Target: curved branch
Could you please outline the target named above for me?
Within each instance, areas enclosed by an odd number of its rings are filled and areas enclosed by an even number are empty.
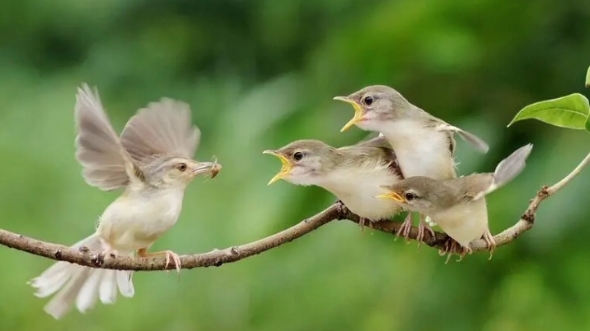
[[[58,244],[50,243],[31,238],[4,230],[0,230],[0,244],[36,255],[55,260],[73,263],[88,267],[123,270],[147,271],[175,269],[173,262],[166,267],[164,258],[145,258],[126,256],[108,256],[104,258],[97,252],[90,251],[87,247],[73,248]],[[270,236],[244,245],[229,247],[222,250],[215,250],[205,253],[180,256],[182,269],[190,269],[200,267],[220,266],[225,263],[235,262],[250,256],[256,255],[296,239],[339,217],[341,210],[338,205],[334,205],[310,218],[302,221],[294,226]]]
[[[181,256],[182,268],[189,269],[200,267],[220,266],[225,263],[231,263],[266,251],[296,239],[334,220],[347,219],[356,223],[360,221],[359,217],[348,210],[340,203],[336,203],[323,211],[285,230],[254,242],[221,250],[214,250],[208,253],[185,255]],[[146,258],[119,256],[110,256],[104,259],[95,252],[91,252],[86,247],[72,248],[57,244],[45,242],[0,229],[0,244],[12,248],[55,260],[68,262],[90,267],[124,270],[146,271],[174,269],[174,265],[165,266],[165,258]],[[577,175],[590,161],[590,154],[566,177],[551,187],[543,187],[531,201],[527,209],[515,225],[494,236],[497,246],[502,246],[514,240],[522,234],[532,228],[539,205],[546,199],[559,191]],[[433,236],[426,232],[423,242],[429,246],[436,248],[443,249],[450,238],[446,234],[438,232]],[[395,235],[402,223],[386,220],[369,224],[370,228]],[[486,243],[482,239],[471,242],[472,251],[483,251],[488,249]],[[417,227],[410,230],[409,239],[415,240],[418,234]]]

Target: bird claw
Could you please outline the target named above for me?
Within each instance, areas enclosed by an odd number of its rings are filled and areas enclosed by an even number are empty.
[[[169,250],[157,252],[149,253],[147,253],[146,249],[141,249],[137,251],[137,255],[144,258],[152,257],[156,257],[164,255],[165,257],[165,268],[167,272],[169,272],[168,267],[169,266],[171,261],[173,261],[175,266],[175,268],[179,275],[180,275],[181,267],[181,261],[179,255]]]
[[[486,242],[488,250],[489,250],[490,254],[488,260],[491,260],[493,256],[494,251],[497,246],[494,238],[488,228],[484,233],[483,236],[483,240]]]
[[[363,217],[360,217],[359,219],[359,223],[358,223],[360,227],[362,233],[363,231],[364,233],[364,228],[366,224],[366,221],[367,219]]]
[[[416,239],[418,242],[418,248],[424,241],[424,235],[426,231],[429,232],[432,237],[434,237],[435,233],[433,229],[425,222],[424,218],[425,217],[421,215],[420,217],[420,221],[418,227],[418,231]]]
[[[459,262],[462,261],[464,257],[468,254],[472,254],[472,248],[468,247],[461,246],[458,242],[453,239],[449,237],[445,243],[444,248],[439,250],[439,255],[442,256],[447,255],[446,259],[445,264],[447,264],[454,253],[460,257],[455,261]]]
[[[178,273],[180,273],[181,269],[181,261],[179,255],[169,250],[162,252],[165,254],[166,258],[165,268],[167,269],[169,265],[171,260],[174,262],[175,268]],[[169,270],[166,271],[169,272]]]
[[[412,219],[411,214],[409,211],[408,214],[404,221],[401,225],[396,234],[398,237],[401,236],[405,238],[407,243],[409,243],[409,240],[407,240],[409,237],[410,231],[412,227]],[[397,237],[393,240],[397,240]]]

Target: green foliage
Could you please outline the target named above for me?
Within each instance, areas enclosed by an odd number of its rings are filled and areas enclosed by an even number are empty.
[[[587,98],[579,93],[576,93],[566,96],[554,99],[537,102],[527,106],[520,110],[508,125],[509,126],[516,122],[527,119],[536,119],[555,126],[573,129],[585,129],[586,122],[590,113],[590,106]]]
[[[527,119],[535,119],[555,126],[572,129],[584,129],[590,132],[590,107],[588,99],[583,95],[578,93],[574,93],[566,96],[554,99],[537,102],[529,105],[520,110],[508,125],[509,126],[516,122]],[[585,86],[590,88],[590,66],[587,71]]]

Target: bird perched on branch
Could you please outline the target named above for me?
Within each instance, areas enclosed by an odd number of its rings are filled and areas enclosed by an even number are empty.
[[[216,162],[196,162],[193,158],[200,140],[200,130],[191,124],[191,113],[189,105],[182,102],[164,98],[141,109],[130,119],[119,137],[115,133],[103,108],[97,92],[84,83],[76,95],[75,116],[77,129],[76,146],[76,157],[83,167],[83,176],[88,184],[106,191],[124,188],[124,193],[108,206],[101,216],[95,233],[77,243],[72,247],[86,247],[93,251],[100,252],[102,257],[113,255],[136,255],[142,257],[165,257],[167,267],[172,262],[180,273],[181,264],[179,256],[171,251],[147,252],[151,245],[175,224],[181,211],[185,188],[198,175],[209,174],[214,178],[222,166]],[[132,271],[123,271],[91,268],[59,261],[30,282],[38,297],[46,297],[56,293],[50,302],[44,308],[46,312],[58,319],[68,312],[74,303],[79,311],[84,312],[92,308],[98,299],[105,304],[115,303],[118,291],[125,297],[133,297]]]
[[[298,140],[276,150],[267,150],[262,153],[275,155],[282,162],[282,169],[270,180],[269,185],[280,179],[302,186],[314,185],[321,187],[332,193],[340,199],[349,210],[361,217],[361,227],[366,219],[376,221],[389,218],[401,210],[399,205],[393,201],[375,199],[374,196],[386,192],[381,186],[395,183],[402,179],[401,173],[395,155],[388,143],[382,136],[374,139],[350,146],[338,148],[333,147],[319,140]]]
[[[424,176],[440,180],[456,177],[456,172],[454,158],[456,143],[454,137],[455,132],[485,154],[488,150],[488,145],[475,135],[453,126],[433,116],[409,102],[398,92],[390,87],[382,85],[375,85],[366,87],[347,96],[336,96],[335,100],[343,101],[352,105],[355,112],[354,116],[340,131],[344,131],[355,125],[363,130],[380,132],[391,145],[397,157],[404,178],[409,178],[415,176]],[[407,238],[411,227],[411,212],[407,217],[397,234]],[[419,225],[419,233],[424,233],[424,229],[434,234],[432,230],[426,223],[422,214]]]
[[[441,228],[445,232],[461,246],[461,256],[471,252],[470,243],[474,240],[482,238],[487,242],[490,253],[490,258],[495,246],[495,241],[489,230],[487,209],[485,196],[509,182],[519,174],[524,168],[528,157],[532,149],[532,143],[520,148],[498,164],[494,173],[474,174],[467,176],[442,180],[438,180],[421,176],[417,176],[405,179],[395,184],[385,187],[389,192],[376,197],[395,201],[404,205],[410,210],[419,212],[432,218]],[[448,252],[453,252],[452,247]]]

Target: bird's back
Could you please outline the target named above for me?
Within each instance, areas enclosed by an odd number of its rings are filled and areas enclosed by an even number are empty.
[[[456,188],[457,192],[456,191],[457,196],[461,197],[461,202],[467,202],[471,201],[474,197],[481,193],[486,191],[490,186],[493,182],[493,173],[483,173],[481,174],[474,174],[457,178],[451,179],[445,181],[446,184],[451,184],[452,187]]]

